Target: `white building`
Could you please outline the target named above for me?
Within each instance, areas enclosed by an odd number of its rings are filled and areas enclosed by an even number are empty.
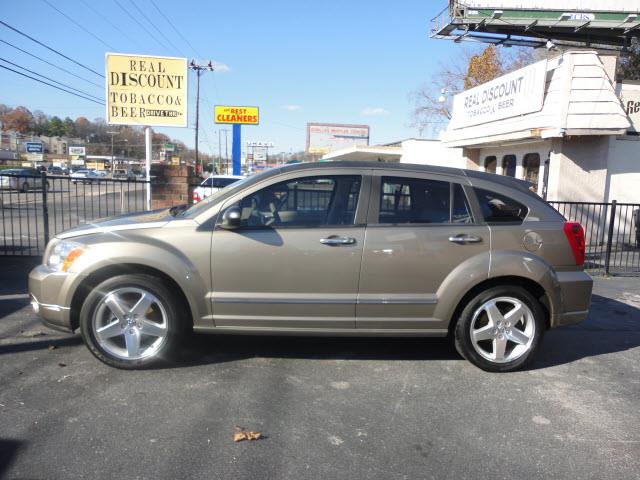
[[[598,55],[595,51],[569,51],[559,57],[523,68],[455,96],[452,119],[442,139],[446,147],[462,147],[466,168],[482,170],[529,180],[536,184],[538,193],[550,200],[605,202],[614,200],[640,204],[640,85],[633,83],[614,84],[616,57]]]
[[[361,147],[351,147],[334,151],[324,155],[321,160],[328,161],[348,160],[357,161],[377,161],[436,165],[460,168],[465,168],[466,164],[462,148],[448,148],[439,140],[418,139],[412,138],[382,145]]]

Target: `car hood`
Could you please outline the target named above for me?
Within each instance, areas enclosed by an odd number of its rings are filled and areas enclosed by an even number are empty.
[[[153,228],[160,228],[164,226],[174,218],[171,214],[169,209],[165,209],[121,215],[104,219],[99,219],[93,222],[81,225],[65,231],[56,235],[56,238],[64,239],[100,233],[106,233],[130,230]]]

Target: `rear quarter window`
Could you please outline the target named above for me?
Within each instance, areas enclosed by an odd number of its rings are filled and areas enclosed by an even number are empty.
[[[528,208],[523,204],[511,198],[501,194],[480,188],[474,188],[485,222],[490,223],[522,223],[528,212]]]

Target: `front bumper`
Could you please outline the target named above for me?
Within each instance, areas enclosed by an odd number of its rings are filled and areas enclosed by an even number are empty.
[[[59,272],[54,271],[44,265],[39,265],[29,273],[29,291],[34,310],[43,320],[48,325],[66,330],[72,330],[71,307],[74,292],[84,277],[79,274]]]
[[[555,327],[573,324],[583,321],[587,318],[593,287],[593,280],[585,271],[576,271],[574,272],[557,272],[557,276],[560,293],[560,307],[553,316],[551,326]]]

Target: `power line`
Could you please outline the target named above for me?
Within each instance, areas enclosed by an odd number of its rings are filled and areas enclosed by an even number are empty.
[[[159,44],[164,48],[169,48],[164,44],[151,32],[133,15],[121,4],[119,0],[114,0],[114,1],[120,8],[122,10],[136,23],[152,38]]]
[[[82,4],[89,9],[95,14],[102,19],[130,41],[140,47],[140,43],[132,38],[123,30],[116,25],[116,24],[109,20],[109,18],[102,14],[92,6],[84,0],[80,0]]]
[[[178,53],[180,50],[162,31],[156,26],[154,22],[150,20],[148,16],[138,6],[133,0],[128,0],[133,6],[147,21]]]
[[[190,48],[196,53],[198,57],[202,57],[202,56],[183,34],[175,26],[171,21],[161,10],[157,5],[154,0],[150,0],[151,3],[158,12],[167,22],[172,28]]]
[[[94,38],[111,50],[115,50],[116,49],[104,41],[99,37],[69,16],[50,3],[48,0],[41,0],[45,3],[75,25]]]
[[[92,99],[84,96],[65,89],[49,83],[39,79],[23,73],[10,68],[0,64],[0,67],[13,72],[19,75],[23,76],[52,87],[70,94],[84,99],[104,106],[104,103]]]
[[[50,81],[86,96],[94,98],[94,99],[102,101],[101,98],[83,91],[75,88],[68,85],[46,76],[33,71],[15,63],[0,57],[0,60],[13,66]]]
[[[39,41],[27,34],[15,28],[0,20],[0,24],[1,24],[19,34],[25,37],[47,49],[81,67],[101,77],[101,78],[105,78],[104,75],[92,69],[73,59],[53,48]]]
[[[10,46],[15,49],[24,53],[45,63],[66,73],[82,80],[99,88],[103,89],[105,85],[100,85],[94,82],[76,74],[44,59],[4,40],[0,39],[0,42],[4,43]]]

